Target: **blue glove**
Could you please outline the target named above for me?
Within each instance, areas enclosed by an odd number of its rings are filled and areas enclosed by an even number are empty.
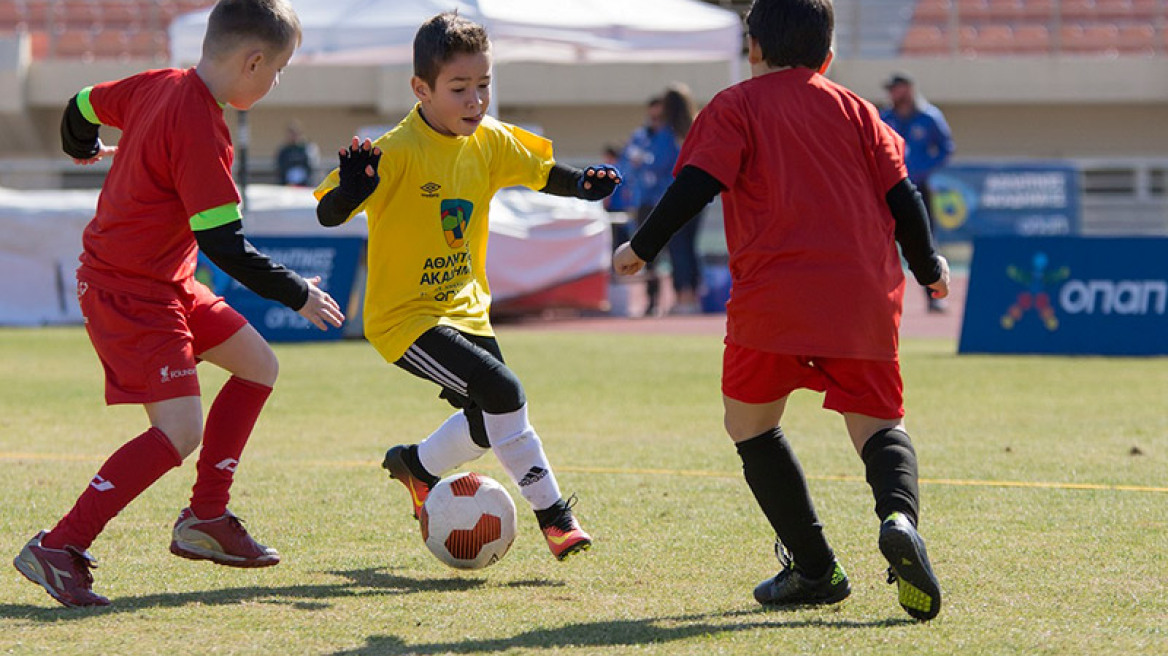
[[[611,165],[602,164],[587,167],[582,173],[577,181],[577,187],[578,197],[587,200],[595,201],[608,197],[622,181],[620,171]]]

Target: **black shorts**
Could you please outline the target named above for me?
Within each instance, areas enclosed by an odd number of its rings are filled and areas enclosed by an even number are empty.
[[[514,374],[504,363],[501,351],[495,338],[467,334],[447,326],[438,326],[429,330],[416,340],[395,364],[414,375],[440,385],[444,389],[440,395],[454,406],[466,411],[474,426],[482,418],[473,416],[483,411],[494,414],[499,414],[516,411],[526,402],[522,386]]]

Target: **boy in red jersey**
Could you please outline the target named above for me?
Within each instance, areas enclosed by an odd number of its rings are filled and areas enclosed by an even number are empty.
[[[143,404],[151,427],[116,451],[102,466],[64,519],[29,541],[13,562],[18,570],[65,606],[105,606],[110,601],[92,591],[94,559],[86,550],[111,518],[166,472],[178,465],[203,442],[189,507],[181,511],[173,529],[170,550],[178,556],[236,567],[265,567],[279,563],[279,553],[254,541],[226,506],[233,477],[247,439],[277,377],[278,362],[265,341],[245,319],[193,278],[199,251],[254,292],[286,304],[321,329],[342,324],[344,318],[334,300],[316,286],[318,279],[306,280],[255,250],[243,236],[239,195],[231,176],[233,150],[222,107],[229,105],[245,111],[272,89],[300,40],[300,23],[287,0],[221,0],[210,14],[201,60],[195,68],[155,70],[87,88],[69,100],[61,125],[63,149],[78,164],[89,164],[119,153],[103,185],[95,216],[84,232],[77,291],[88,334],[105,369],[107,404]],[[204,425],[196,365],[200,360],[218,365],[233,374],[214,400]],[[104,146],[97,135],[102,124],[124,131],[117,147]]]
[[[779,426],[789,393],[801,387],[826,392],[824,406],[842,414],[851,440],[863,459],[880,521],[879,546],[890,565],[890,579],[899,581],[899,602],[911,616],[928,621],[940,611],[941,592],[918,531],[917,459],[903,422],[902,385],[898,363],[898,331],[905,283],[895,243],[899,243],[917,281],[942,298],[948,294],[948,263],[935,252],[920,196],[908,179],[903,161],[903,140],[883,123],[873,105],[821,75],[829,62],[834,12],[829,0],[754,0],[747,17],[752,78],[720,92],[696,118],[675,168],[677,178],[638,233],[613,255],[616,272],[627,275],[637,272],[663,248],[671,235],[719,193],[723,195],[732,284],[722,378],[726,429],[737,448],[748,484],[777,535],[782,570],[753,591],[757,602],[778,606],[836,603],[850,595],[850,585],[823,533],[801,468]]]

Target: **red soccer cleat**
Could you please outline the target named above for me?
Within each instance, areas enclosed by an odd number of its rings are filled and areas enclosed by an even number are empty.
[[[97,567],[96,559],[86,551],[67,546],[63,549],[51,549],[40,544],[48,531],[41,531],[25,545],[13,562],[16,569],[29,580],[40,585],[57,601],[67,607],[110,606],[110,600],[91,591],[93,578],[90,570]]]
[[[591,536],[584,531],[574,516],[570,504],[566,504],[558,516],[547,525],[541,528],[550,550],[557,560],[563,561],[572,555],[590,549],[592,542]]]
[[[189,508],[182,510],[174,526],[170,551],[176,555],[193,560],[210,560],[221,565],[243,568],[255,568],[272,566],[280,563],[280,556],[276,550],[258,543],[248,533],[238,518],[228,510],[221,517],[210,520],[199,520]]]

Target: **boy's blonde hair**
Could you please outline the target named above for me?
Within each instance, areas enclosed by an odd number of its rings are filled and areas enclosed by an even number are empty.
[[[218,58],[249,42],[257,41],[263,44],[265,51],[272,53],[282,52],[291,44],[299,44],[302,33],[299,19],[288,0],[220,0],[211,11],[203,43],[203,57]]]
[[[446,12],[437,15],[425,22],[419,29],[414,39],[413,50],[414,75],[422,80],[432,89],[441,70],[442,65],[448,62],[457,54],[474,54],[490,52],[490,43],[484,27],[453,12]]]

